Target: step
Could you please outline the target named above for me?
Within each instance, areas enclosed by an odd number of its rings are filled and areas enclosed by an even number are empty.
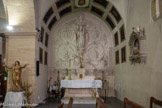
[[[73,97],[73,104],[96,104],[96,98],[92,97]],[[64,102],[64,104],[68,104],[70,98],[69,97],[66,97],[62,98],[61,102]]]

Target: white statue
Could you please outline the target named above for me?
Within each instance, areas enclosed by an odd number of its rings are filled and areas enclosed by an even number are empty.
[[[86,30],[86,26],[88,25],[84,24],[83,19],[84,21],[84,17],[81,17],[80,15],[79,19],[79,23],[77,27],[76,38],[77,49],[79,52],[80,53],[79,56],[83,56],[83,52],[84,52],[86,45],[86,44],[88,41],[88,32]]]

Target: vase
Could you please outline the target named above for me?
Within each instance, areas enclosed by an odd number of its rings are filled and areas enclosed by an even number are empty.
[[[5,82],[7,79],[7,77],[4,77]]]

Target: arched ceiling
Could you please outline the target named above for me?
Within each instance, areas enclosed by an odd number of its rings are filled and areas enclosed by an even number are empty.
[[[3,2],[4,1],[0,0],[0,33],[4,33],[6,25],[6,16]]]
[[[3,2],[4,1],[0,0],[0,18],[6,19],[6,18],[4,7]]]
[[[120,27],[124,25],[124,22],[120,14],[116,8],[113,4],[106,0],[56,0],[58,1],[54,1],[54,3],[49,6],[47,11],[43,16],[41,26],[43,26],[49,34],[51,29],[57,21],[62,17],[63,17],[68,14],[80,11],[88,12],[88,13],[96,15],[98,17],[104,21],[108,26],[114,35],[117,31],[118,31]]]

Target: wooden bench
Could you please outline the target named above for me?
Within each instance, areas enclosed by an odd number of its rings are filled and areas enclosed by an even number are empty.
[[[71,98],[70,96],[69,102],[67,106],[67,108],[72,108],[73,100],[72,96]],[[64,104],[63,102],[61,105],[60,104],[58,108],[64,108]]]
[[[57,108],[64,108],[64,103],[63,103]]]
[[[155,97],[151,97],[150,100],[150,108],[153,108],[153,104],[157,104],[156,105],[162,106],[162,101],[159,100],[154,98]]]
[[[144,107],[138,104],[131,101],[126,98],[124,98],[124,107],[122,108],[126,108],[126,105],[128,105],[133,108],[144,108]]]
[[[101,106],[99,108],[108,108],[103,102],[101,99],[102,98],[97,97],[96,100],[96,108],[98,108],[98,105]]]
[[[67,107],[68,108],[72,108],[73,100],[73,98],[71,96],[68,104]]]

